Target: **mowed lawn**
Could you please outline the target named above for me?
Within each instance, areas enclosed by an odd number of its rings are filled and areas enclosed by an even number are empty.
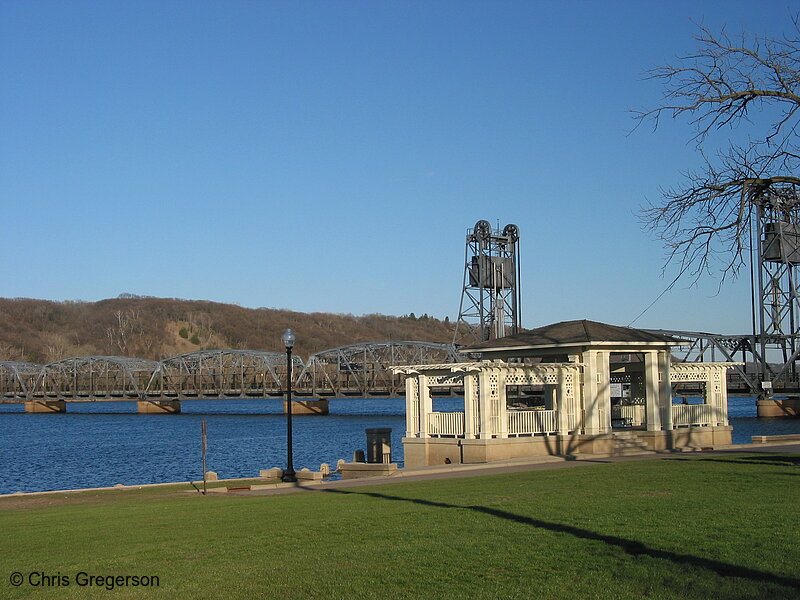
[[[565,469],[420,482],[395,483],[346,489],[268,496],[201,495],[151,489],[57,497],[0,500],[0,598],[403,598],[535,598],[552,599],[626,598],[767,599],[800,598],[800,455],[706,455],[579,466]],[[95,575],[157,576],[158,587],[79,587],[75,576],[80,572]],[[39,582],[41,572],[66,586],[30,586],[30,573]],[[24,576],[23,584],[15,588],[9,579],[16,571]]]

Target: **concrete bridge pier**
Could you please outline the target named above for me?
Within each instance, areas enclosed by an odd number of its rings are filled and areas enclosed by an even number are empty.
[[[181,405],[179,400],[145,400],[137,400],[137,412],[141,414],[179,414],[181,411]]]
[[[27,413],[37,413],[41,414],[54,413],[66,413],[66,401],[62,400],[31,400],[24,402],[24,411]]]
[[[785,398],[766,398],[757,400],[757,417],[800,417],[800,396],[793,396]]]
[[[329,399],[308,399],[300,400],[292,399],[292,415],[329,415]],[[288,407],[287,402],[284,398],[283,403],[283,413],[288,414]]]

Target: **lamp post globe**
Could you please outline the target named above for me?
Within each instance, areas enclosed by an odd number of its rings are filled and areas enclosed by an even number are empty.
[[[291,351],[296,339],[296,335],[293,333],[291,329],[287,329],[283,334],[281,338],[285,347],[287,351]]]
[[[282,340],[286,349],[287,359],[287,373],[286,377],[287,385],[286,391],[287,419],[287,467],[284,471],[282,478],[282,482],[296,482],[297,480],[295,471],[293,465],[292,415],[292,349],[297,336],[288,328],[282,336]]]

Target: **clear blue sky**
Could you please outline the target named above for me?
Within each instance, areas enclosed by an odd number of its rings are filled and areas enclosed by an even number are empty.
[[[0,296],[95,300],[127,293],[208,300],[311,312],[457,315],[463,271],[465,232],[479,219],[519,225],[522,233],[523,322],[528,327],[579,317],[626,325],[666,287],[670,278],[662,278],[663,248],[640,230],[636,210],[697,161],[684,123],[668,123],[658,132],[634,127],[628,109],[654,106],[660,95],[659,85],[641,80],[643,72],[693,48],[694,20],[712,28],[775,34],[784,31],[791,5],[787,2],[532,2],[362,2],[0,1],[0,197],[3,245]],[[746,280],[717,292],[717,281],[670,292],[635,323],[641,326],[744,333],[749,323],[749,292]]]

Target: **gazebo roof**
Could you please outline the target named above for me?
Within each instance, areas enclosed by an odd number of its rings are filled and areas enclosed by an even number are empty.
[[[573,320],[553,324],[497,339],[483,342],[461,349],[465,351],[478,351],[482,352],[497,351],[542,349],[575,346],[612,345],[617,346],[656,346],[661,347],[681,344],[681,342],[673,337],[632,328],[613,325],[587,320]]]

